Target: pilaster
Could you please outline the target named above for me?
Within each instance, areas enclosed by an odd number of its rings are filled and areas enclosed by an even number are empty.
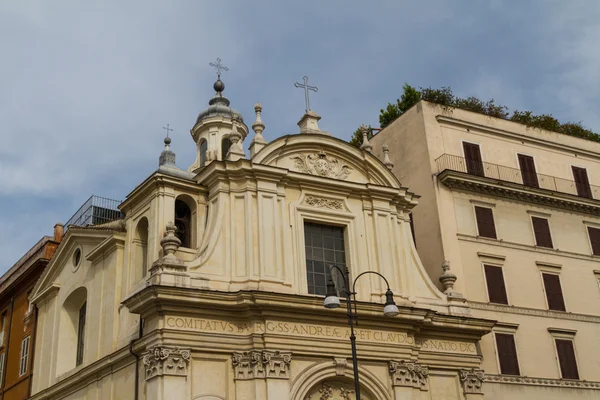
[[[289,367],[291,362],[291,352],[286,352],[263,350],[253,350],[248,352],[234,352],[232,356],[232,363],[234,370],[234,378],[236,386],[236,392],[239,398],[247,399],[281,399],[285,398],[289,395],[290,387],[289,381],[290,373]],[[248,397],[248,393],[253,393],[253,397]]]
[[[423,397],[421,392],[425,392],[429,390],[429,371],[428,367],[416,362],[401,360],[403,361],[389,361],[389,367],[395,399],[402,399],[417,400]]]
[[[459,371],[459,375],[465,397],[466,400],[470,400],[481,399],[483,396],[483,385],[485,378],[484,370],[472,368],[474,369],[462,369]]]
[[[189,372],[189,365],[191,357],[191,353],[190,349],[185,349],[159,346],[155,346],[148,349],[143,355],[143,361],[145,373],[146,389],[146,400],[182,399],[189,398],[187,379]]]

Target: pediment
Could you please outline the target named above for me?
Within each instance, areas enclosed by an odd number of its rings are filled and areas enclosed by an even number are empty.
[[[344,141],[326,135],[308,134],[300,134],[284,136],[270,143],[253,157],[252,162],[287,169],[293,172],[349,182],[368,184],[400,188],[400,184],[396,177],[386,168],[380,160],[370,153],[360,150]]]

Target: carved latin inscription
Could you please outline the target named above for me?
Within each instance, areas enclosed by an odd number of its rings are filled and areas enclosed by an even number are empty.
[[[326,208],[336,210],[340,210],[344,209],[342,201],[338,200],[330,199],[308,195],[305,199],[305,203],[312,206],[322,208]]]
[[[428,367],[414,362],[405,362],[404,360],[399,362],[394,361],[390,361],[389,365],[389,369],[392,379],[393,386],[401,386],[417,388],[424,391],[428,390]]]
[[[162,346],[155,346],[148,349],[148,350],[143,356],[143,361],[146,373],[146,380],[148,380],[158,376],[168,375],[181,376],[187,376],[187,370],[191,355],[191,351],[187,349],[160,347]]]
[[[253,350],[249,352],[234,352],[232,356],[232,362],[235,374],[234,379],[239,380],[260,379],[264,378],[289,379],[289,365],[291,361],[291,352],[270,351],[266,350],[258,351]]]
[[[467,394],[483,394],[482,387],[485,377],[484,371],[479,369],[462,369],[459,376],[462,384],[464,393]]]
[[[322,150],[321,152],[312,154],[307,154],[291,157],[294,162],[294,165],[297,171],[308,174],[344,180],[348,177],[352,170],[349,166],[338,159],[327,155]]]

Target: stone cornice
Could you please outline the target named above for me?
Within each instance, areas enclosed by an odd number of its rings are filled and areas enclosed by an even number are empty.
[[[337,323],[346,319],[346,311],[342,309],[328,310],[322,307],[323,298],[317,296],[270,292],[250,291],[227,292],[190,288],[150,285],[123,301],[123,304],[129,308],[131,312],[141,314],[145,319],[148,315],[158,312],[187,312],[190,308],[201,309],[209,315],[222,316],[223,312],[233,312],[246,318],[254,316],[288,319],[292,316],[309,320]],[[394,327],[412,330],[416,327],[436,330],[443,329],[448,332],[456,332],[476,338],[489,332],[495,323],[495,321],[480,318],[443,314],[430,309],[399,304],[400,315],[392,319],[382,318],[382,305],[377,303],[358,302],[358,310],[363,326],[389,327],[391,323]]]
[[[87,260],[93,263],[100,260],[104,256],[109,254],[118,249],[123,249],[125,244],[125,234],[119,234],[115,233],[104,240],[100,244],[90,251],[86,257]]]
[[[533,386],[561,387],[570,388],[591,389],[600,390],[600,382],[579,380],[571,380],[547,378],[539,378],[523,376],[493,375],[486,374],[485,381],[489,383],[496,383]]]
[[[468,301],[468,305],[473,309],[507,313],[533,316],[556,319],[562,319],[585,322],[596,323],[600,323],[600,316],[585,314],[579,314],[567,312],[563,312],[530,308],[513,306],[503,305],[472,301]]]
[[[437,175],[438,179],[448,187],[454,189],[485,194],[493,196],[506,198],[523,202],[535,204],[542,204],[550,207],[572,211],[591,215],[600,216],[600,201],[588,199],[573,195],[556,192],[544,189],[534,188],[515,183],[488,178],[450,170],[446,169]]]
[[[599,257],[589,254],[578,253],[555,249],[550,249],[542,247],[507,241],[502,239],[498,240],[469,235],[458,233],[456,237],[460,240],[488,244],[500,247],[522,250],[528,252],[535,252],[543,254],[559,256],[563,257],[596,262],[599,262]]]

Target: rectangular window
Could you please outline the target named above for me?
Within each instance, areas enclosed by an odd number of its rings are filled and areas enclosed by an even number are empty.
[[[561,376],[564,379],[579,379],[578,369],[577,366],[574,349],[573,342],[572,340],[564,339],[555,339],[556,348],[560,366]]]
[[[493,214],[492,209],[485,207],[475,206],[475,210],[478,232],[479,236],[496,239],[497,238]]]
[[[30,336],[27,336],[27,337],[23,339],[21,346],[20,360],[19,371],[19,377],[24,375],[27,373],[28,365],[28,358],[29,354]]]
[[[4,345],[4,338],[6,330],[7,317],[7,313],[5,312],[3,312],[1,317],[0,338],[0,347]]]
[[[485,176],[483,164],[479,145],[466,142],[463,142],[463,147],[467,170],[467,173],[480,176]]]
[[[536,171],[533,157],[521,154],[518,154],[518,159],[520,167],[523,184],[527,186],[538,188],[539,186],[538,179]]]
[[[553,244],[550,231],[548,219],[544,218],[537,217],[531,216],[536,245],[542,247],[553,248]]]
[[[84,348],[85,331],[86,313],[86,303],[84,303],[79,312],[78,331],[77,347],[76,366],[83,364]]]
[[[588,227],[588,232],[593,254],[596,255],[600,255],[600,229],[591,227]]]
[[[577,195],[581,197],[592,198],[592,195],[587,173],[586,169],[578,167],[572,166],[572,170],[577,191]]]
[[[489,302],[493,303],[504,304],[508,304],[505,282],[503,276],[503,272],[501,267],[494,266],[488,265],[484,265],[487,286],[488,292]]]
[[[520,375],[514,335],[511,334],[495,333],[496,342],[500,367],[500,373],[506,375]]]
[[[308,223],[304,223],[305,244],[308,292],[311,294],[326,295],[326,286],[328,281],[331,276],[331,266],[335,265],[344,270],[346,263],[345,256],[344,233],[344,229],[340,227]],[[334,280],[339,295],[344,291],[343,279],[337,270],[333,273],[335,278]]]
[[[0,355],[0,387],[1,387],[3,379],[4,367],[4,362],[5,354],[3,353],[1,354]]]
[[[560,280],[559,275],[555,274],[547,273],[542,273],[547,300],[549,310],[562,311],[566,311]]]

